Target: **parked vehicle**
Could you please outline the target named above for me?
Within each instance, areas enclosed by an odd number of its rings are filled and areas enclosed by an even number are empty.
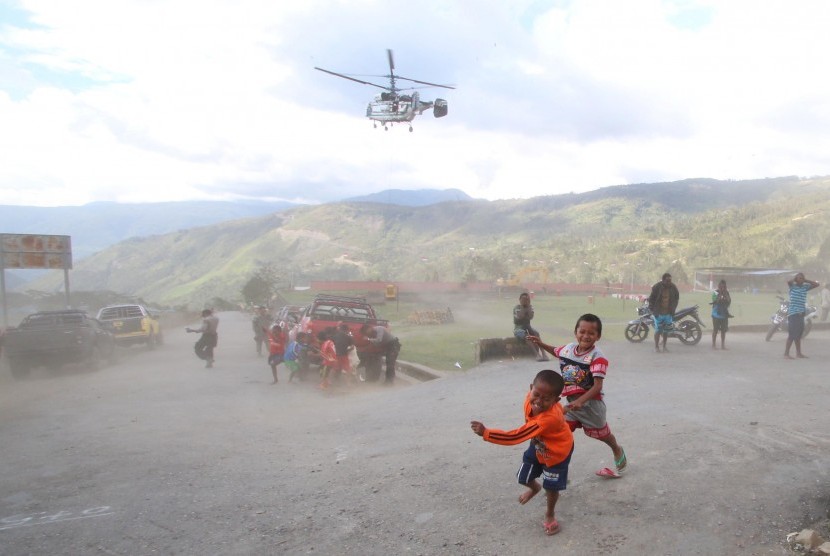
[[[123,304],[104,307],[98,313],[97,318],[114,336],[118,345],[123,346],[128,346],[141,343],[151,349],[163,343],[162,331],[157,316],[142,305],[138,304]]]
[[[695,305],[678,311],[673,315],[673,325],[667,335],[671,338],[676,338],[686,345],[696,345],[702,339],[702,328],[706,326],[700,319],[698,314],[699,306]],[[644,341],[648,337],[650,328],[654,326],[654,318],[647,301],[637,309],[638,318],[630,321],[625,330],[625,336],[627,340],[637,343]]]
[[[32,368],[43,366],[58,368],[67,363],[77,362],[86,364],[90,369],[97,369],[104,359],[112,361],[116,358],[115,339],[97,320],[78,310],[36,312],[23,319],[19,326],[7,330],[4,339],[4,349],[12,375],[18,379],[27,376]]]
[[[388,327],[388,321],[377,318],[374,308],[363,298],[320,294],[316,296],[310,305],[306,308],[300,321],[300,330],[309,334],[310,343],[311,347],[319,347],[318,333],[330,327],[335,327],[341,322],[347,324],[353,336],[357,355],[360,361],[359,365],[363,370],[363,375],[367,381],[375,381],[379,378],[383,362],[383,355],[380,348],[368,342],[359,332],[360,328],[365,324],[378,325]]]
[[[779,295],[777,297],[780,303],[779,308],[776,313],[771,316],[771,324],[766,334],[765,341],[770,341],[776,332],[780,331],[784,332],[788,332],[788,318],[789,300]],[[801,337],[804,338],[810,333],[813,325],[813,320],[818,316],[818,308],[815,306],[807,306],[805,313],[804,331]]]
[[[275,318],[275,322],[291,324],[298,324],[306,308],[305,306],[293,305],[284,305],[278,312]]]

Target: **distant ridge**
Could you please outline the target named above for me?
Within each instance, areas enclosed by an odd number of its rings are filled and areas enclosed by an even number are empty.
[[[213,201],[189,201],[185,202],[143,203],[132,204],[109,202],[95,202],[80,206],[48,207],[0,205],[0,233],[72,235],[73,260],[81,259],[126,239],[161,234],[243,218],[261,216],[299,206],[288,202],[243,201],[235,202]]]
[[[456,201],[469,201],[475,199],[459,189],[446,189],[442,190],[434,189],[403,190],[397,189],[390,189],[384,191],[363,196],[352,197],[342,200],[345,202],[366,202],[388,204],[407,206],[427,206],[443,202]]]
[[[546,268],[550,283],[596,284],[643,283],[669,270],[678,283],[689,284],[695,269],[717,266],[799,268],[820,279],[830,271],[830,177],[808,178],[791,177],[760,180],[726,181],[697,179],[661,184],[638,184],[604,188],[593,192],[496,201],[474,200],[435,203],[422,207],[369,202],[345,202],[303,206],[275,213],[123,241],[77,263],[71,275],[76,290],[107,290],[141,297],[161,303],[199,305],[216,297],[234,301],[251,274],[269,264],[287,284],[307,284],[310,280],[495,281],[530,266]],[[51,276],[30,284],[32,289],[52,292],[61,287],[62,276]]]
[[[0,233],[72,235],[73,259],[79,260],[127,239],[163,234],[245,218],[259,217],[307,205],[292,202],[244,201],[193,201],[150,203],[134,203],[95,202],[80,206],[48,207],[0,205]],[[407,206],[425,206],[447,201],[464,201],[473,199],[459,189],[436,190],[432,189],[406,191],[394,189],[345,200],[352,202],[384,203]]]

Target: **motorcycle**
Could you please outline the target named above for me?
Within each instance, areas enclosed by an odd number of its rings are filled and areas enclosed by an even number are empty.
[[[695,305],[677,311],[673,316],[673,323],[671,328],[668,332],[668,337],[678,339],[686,345],[696,345],[702,339],[702,327],[706,326],[700,319],[698,313],[699,306]],[[636,343],[642,342],[648,337],[650,328],[654,326],[654,318],[647,301],[637,309],[638,318],[630,321],[625,330],[625,336],[627,340]]]
[[[788,316],[789,300],[781,296],[776,296],[780,302],[779,309],[771,318],[772,323],[766,334],[765,341],[770,341],[774,334],[779,331],[788,332]],[[813,321],[818,315],[818,308],[815,306],[806,306],[804,328],[801,338],[806,338],[812,329]]]

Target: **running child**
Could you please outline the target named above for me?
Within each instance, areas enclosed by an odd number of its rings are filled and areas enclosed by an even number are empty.
[[[518,499],[523,506],[544,488],[546,496],[546,510],[543,525],[546,535],[553,535],[559,532],[560,527],[555,517],[555,507],[561,490],[566,490],[568,469],[574,445],[572,432],[565,420],[562,408],[559,403],[564,384],[561,376],[553,370],[547,369],[539,372],[534,379],[524,403],[525,425],[510,431],[489,429],[481,422],[471,420],[471,430],[486,441],[503,445],[514,445],[530,440],[530,444],[523,456],[523,462],[517,474],[518,482],[528,488]],[[541,476],[542,485],[536,480]]]
[[[561,373],[565,383],[562,393],[568,402],[564,409],[566,421],[572,431],[582,427],[587,436],[600,440],[611,448],[616,468],[605,467],[595,473],[601,477],[618,478],[627,465],[627,460],[625,452],[611,432],[606,420],[606,406],[603,400],[603,385],[609,362],[595,345],[602,333],[602,323],[599,317],[589,313],[579,317],[574,330],[576,342],[555,348],[542,342],[538,337],[528,336],[528,340],[550,353],[559,358]]]

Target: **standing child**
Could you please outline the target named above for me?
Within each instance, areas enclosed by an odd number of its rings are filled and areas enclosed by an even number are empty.
[[[618,478],[627,465],[627,460],[625,452],[611,432],[606,420],[606,406],[603,400],[603,385],[609,362],[595,345],[602,333],[602,323],[599,317],[589,313],[579,317],[574,330],[576,342],[555,348],[542,342],[539,338],[531,336],[527,339],[559,358],[562,376],[565,384],[562,394],[568,402],[564,409],[566,421],[572,431],[582,427],[587,436],[600,440],[609,446],[613,453],[615,468],[605,467],[595,473],[601,477]]]
[[[353,375],[350,359],[351,352],[355,349],[354,340],[347,323],[340,323],[332,339],[334,344],[336,356],[336,366],[337,372],[352,377]]]
[[[725,346],[725,335],[728,330],[728,319],[732,316],[729,312],[729,307],[731,303],[731,297],[725,280],[720,280],[717,289],[712,295],[712,319],[713,323],[712,342],[712,348],[716,350],[716,342],[718,334],[720,332],[721,344],[721,349],[727,349]]]
[[[507,431],[486,428],[482,422],[471,421],[471,429],[486,441],[503,445],[514,445],[530,440],[530,444],[523,457],[523,461],[517,475],[519,483],[529,488],[517,499],[521,505],[525,504],[544,488],[546,496],[546,511],[543,525],[546,535],[554,535],[561,529],[555,517],[555,506],[558,500],[560,491],[566,489],[568,468],[574,445],[572,431],[566,423],[559,400],[564,385],[562,377],[553,370],[547,369],[539,372],[534,379],[524,403],[525,424],[518,429]],[[541,487],[537,481],[541,475],[543,480]]]
[[[330,384],[329,377],[332,369],[336,369],[337,360],[336,353],[336,349],[333,340],[334,331],[328,329],[318,333],[318,338],[321,342],[320,353],[322,357],[322,365],[320,370],[322,378],[320,388],[324,389],[328,388]]]
[[[287,338],[280,322],[271,326],[267,333],[269,348],[269,354],[268,363],[271,368],[273,377],[273,385],[278,382],[277,366],[283,361]]]
[[[288,382],[291,382],[300,369],[299,358],[301,351],[301,346],[305,339],[305,333],[298,332],[295,340],[291,340],[286,347],[283,357],[283,361],[286,367],[290,372]]]

